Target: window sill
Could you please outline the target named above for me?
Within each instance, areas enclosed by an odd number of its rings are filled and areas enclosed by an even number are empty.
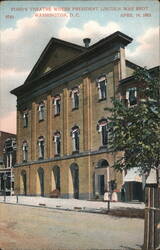
[[[77,154],[79,154],[79,150],[75,150],[77,151],[73,151],[72,154],[72,155]]]
[[[39,122],[43,122],[44,120],[45,119],[41,119],[40,121],[39,119]]]
[[[102,98],[104,99],[99,99],[98,102],[101,102],[108,99],[106,98]]]
[[[27,160],[23,160],[23,163],[27,163]]]
[[[128,108],[137,106],[137,102],[136,104],[128,104]]]
[[[72,108],[72,111],[77,110],[80,108],[78,107],[74,107],[76,108]]]
[[[99,147],[99,151],[106,149],[108,149],[108,146],[106,145],[101,146]]]
[[[44,160],[44,157],[39,157],[38,160]]]
[[[57,154],[53,156],[56,158],[61,156],[59,155],[61,154]]]
[[[60,113],[56,113],[58,114],[54,114],[54,117],[60,116]]]

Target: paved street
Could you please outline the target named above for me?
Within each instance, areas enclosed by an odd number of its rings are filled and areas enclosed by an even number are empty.
[[[119,218],[106,215],[66,211],[36,207],[20,206],[0,203],[0,248],[3,250],[17,250],[15,249],[34,250],[51,250],[49,249],[58,250],[64,250],[99,249],[115,249],[120,250],[133,249],[139,249],[143,242],[143,219]]]

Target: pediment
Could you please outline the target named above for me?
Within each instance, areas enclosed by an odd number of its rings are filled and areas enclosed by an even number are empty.
[[[56,68],[71,60],[85,51],[85,47],[84,47],[74,44],[58,39],[54,38],[52,38],[42,53],[34,67],[25,82],[26,83],[41,76],[48,72],[55,69]]]

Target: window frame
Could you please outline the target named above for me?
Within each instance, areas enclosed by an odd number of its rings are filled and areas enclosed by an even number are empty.
[[[27,110],[23,111],[23,115],[22,113],[23,117],[23,128],[28,128],[28,118],[29,114]]]
[[[76,87],[72,89],[70,95],[72,102],[72,111],[75,110],[79,109],[79,93],[80,95],[79,91],[79,87]]]
[[[72,138],[72,153],[79,153],[80,149],[80,130],[79,126],[75,125],[76,126],[72,127],[71,132],[71,134],[70,134]]]
[[[27,141],[24,141],[22,145],[23,157],[23,162],[27,162],[28,160],[28,145]]]
[[[131,107],[137,105],[138,101],[137,95],[138,96],[137,94],[138,90],[137,92],[137,87],[130,87],[126,89],[126,98],[128,105],[128,107]],[[130,91],[136,91],[134,93],[134,97],[136,101],[136,103],[132,104],[131,105],[130,96]]]
[[[107,100],[107,79],[106,74],[103,74],[99,76],[96,80],[98,91],[98,100],[99,102],[105,100]],[[105,87],[105,89],[101,86],[102,84],[103,82]]]
[[[60,115],[61,109],[61,99],[60,95],[56,95],[53,100],[54,110],[54,116],[56,116]]]
[[[45,141],[43,136],[40,136],[38,139],[38,159],[44,159],[45,153]]]
[[[57,130],[54,134],[53,138],[54,142],[54,146],[55,144],[54,149],[54,154],[55,156],[59,156],[61,153],[61,133],[58,131]],[[57,140],[58,138],[59,140],[60,141]],[[59,146],[58,144],[59,142]]]
[[[107,123],[108,123],[107,119],[103,118],[102,119],[98,121],[97,128],[98,133],[101,133],[101,146],[104,147],[108,147],[109,143],[109,133]],[[104,131],[103,127],[104,128],[105,126],[105,134],[104,134],[103,130]]]
[[[39,122],[46,120],[45,119],[45,104],[46,103],[42,102],[40,104],[39,102],[38,110],[38,114]]]

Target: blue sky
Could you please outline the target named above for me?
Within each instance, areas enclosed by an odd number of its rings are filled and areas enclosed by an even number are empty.
[[[16,97],[10,94],[9,91],[22,84],[36,62],[42,51],[47,44],[51,37],[55,37],[82,45],[82,41],[84,37],[89,36],[94,43],[112,33],[118,30],[130,36],[134,39],[131,45],[126,48],[126,58],[132,61],[143,66],[153,67],[159,64],[159,1],[148,1],[47,1],[7,1],[1,2],[0,9],[1,18],[0,21],[1,27],[0,51],[2,58],[0,65],[1,75],[0,96],[1,118],[0,130],[15,132],[16,124]],[[35,16],[35,13],[39,14],[46,13],[66,13],[68,17],[45,17]],[[97,10],[91,11],[78,11],[71,8],[83,7],[88,7],[97,8]],[[54,7],[66,7],[71,9],[66,12],[54,11]],[[50,8],[50,12],[34,10],[33,8],[40,8],[43,7]],[[78,14],[78,17],[70,17],[69,13]],[[132,14],[132,17],[127,17],[126,14]],[[106,8],[120,8],[115,10]],[[21,8],[21,10],[16,10],[13,8]],[[124,8],[133,8],[128,10]]]

